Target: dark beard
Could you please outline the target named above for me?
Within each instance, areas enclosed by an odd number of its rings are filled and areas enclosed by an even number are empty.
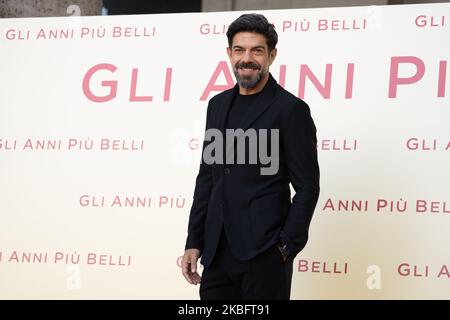
[[[262,77],[265,74],[260,65],[252,62],[242,62],[244,63],[239,63],[235,65],[235,69],[233,71],[234,74],[237,82],[240,87],[248,89],[254,88],[261,81]],[[249,68],[257,70],[260,70],[254,78],[250,77],[241,77],[238,72],[239,67],[240,68]]]

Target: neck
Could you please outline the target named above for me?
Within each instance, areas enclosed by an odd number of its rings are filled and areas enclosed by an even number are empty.
[[[242,95],[248,95],[255,94],[263,90],[264,87],[268,81],[269,77],[269,73],[267,73],[258,83],[255,87],[251,88],[244,88],[240,86],[239,87],[239,93]]]

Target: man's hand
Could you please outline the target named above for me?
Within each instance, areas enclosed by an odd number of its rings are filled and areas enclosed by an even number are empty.
[[[200,283],[201,279],[201,278],[197,271],[197,260],[199,259],[200,255],[200,250],[198,249],[192,248],[194,249],[187,249],[184,254],[181,262],[182,268],[182,273],[183,275],[190,284],[196,285]]]

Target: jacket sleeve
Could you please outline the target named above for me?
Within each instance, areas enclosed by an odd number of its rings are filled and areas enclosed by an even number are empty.
[[[280,241],[287,246],[290,255],[295,257],[304,247],[307,243],[309,226],[317,203],[320,191],[319,182],[319,168],[317,156],[317,147],[316,128],[313,120],[311,116],[309,106],[301,100],[289,109],[282,119],[282,126],[281,130],[282,144],[286,157],[286,162],[290,180],[295,192],[288,214],[283,227],[280,233]]]
[[[212,188],[212,167],[210,164],[206,164],[203,160],[203,152],[205,148],[210,142],[204,140],[203,143],[202,152],[199,170],[196,180],[193,198],[193,203],[190,211],[188,227],[188,234],[185,246],[185,249],[196,248],[203,252],[203,244],[204,228],[209,200]],[[206,124],[205,133],[210,126],[211,100],[210,100],[207,109]]]

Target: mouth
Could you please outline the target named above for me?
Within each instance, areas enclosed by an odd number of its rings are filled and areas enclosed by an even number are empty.
[[[238,70],[242,73],[253,73],[257,71],[259,69],[255,68],[238,68]]]
[[[248,73],[260,70],[261,68],[262,67],[253,62],[243,62],[236,64],[236,69],[241,71],[242,72]]]

